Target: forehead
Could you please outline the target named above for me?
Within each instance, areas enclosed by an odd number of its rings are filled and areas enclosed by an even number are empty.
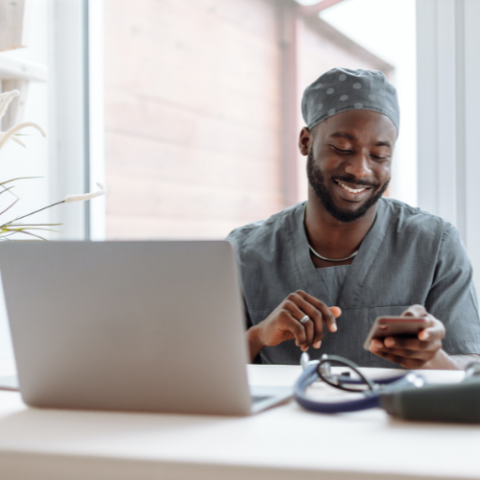
[[[397,132],[395,125],[387,116],[381,113],[368,110],[349,110],[332,116],[326,119],[314,128],[315,135],[324,139],[331,138],[349,138],[355,141],[372,143],[383,142],[388,142],[393,146],[396,140]]]

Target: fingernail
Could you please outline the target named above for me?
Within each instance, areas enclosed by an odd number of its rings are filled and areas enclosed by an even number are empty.
[[[385,345],[388,347],[393,347],[395,344],[395,340],[393,338],[389,338],[385,340]]]
[[[337,330],[337,326],[336,324],[332,324],[330,327],[330,331],[332,332],[336,332]]]
[[[425,340],[429,338],[429,336],[428,332],[422,331],[424,332],[420,332],[419,337],[421,340]]]
[[[318,343],[317,341],[314,345],[313,344],[314,348],[319,349],[321,345],[321,344],[320,340]]]

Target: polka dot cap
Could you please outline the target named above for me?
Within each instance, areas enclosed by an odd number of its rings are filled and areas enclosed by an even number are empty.
[[[372,110],[383,114],[390,118],[395,125],[398,133],[399,128],[400,116],[398,101],[395,87],[389,83],[382,72],[359,69],[355,70],[343,68],[334,68],[321,76],[304,91],[302,102],[302,113],[305,122],[310,129],[327,118],[341,112],[354,109]]]

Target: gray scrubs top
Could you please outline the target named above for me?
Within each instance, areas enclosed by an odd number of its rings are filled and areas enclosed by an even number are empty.
[[[412,304],[424,305],[429,312],[444,323],[447,332],[442,347],[450,355],[480,353],[480,324],[477,299],[472,279],[472,268],[456,229],[443,219],[395,200],[383,198],[379,201],[375,222],[363,241],[352,265],[316,270],[310,257],[304,225],[304,203],[298,204],[261,221],[234,230],[226,239],[234,245],[241,272],[248,328],[262,321],[292,292],[303,290],[330,305],[334,304],[342,308],[342,315],[337,320],[338,330],[335,334],[327,331],[320,350],[310,349],[311,357],[316,358],[326,353],[344,356],[363,366],[376,367],[393,367],[392,363],[363,349],[363,343],[376,317],[382,315],[399,315]],[[267,364],[298,364],[301,352],[292,339],[274,347],[266,347],[260,353],[261,362]]]

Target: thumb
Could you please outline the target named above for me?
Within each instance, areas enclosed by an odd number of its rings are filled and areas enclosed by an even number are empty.
[[[340,308],[336,306],[331,306],[333,307],[329,307],[329,309],[335,318],[338,318],[341,314],[342,312]]]

